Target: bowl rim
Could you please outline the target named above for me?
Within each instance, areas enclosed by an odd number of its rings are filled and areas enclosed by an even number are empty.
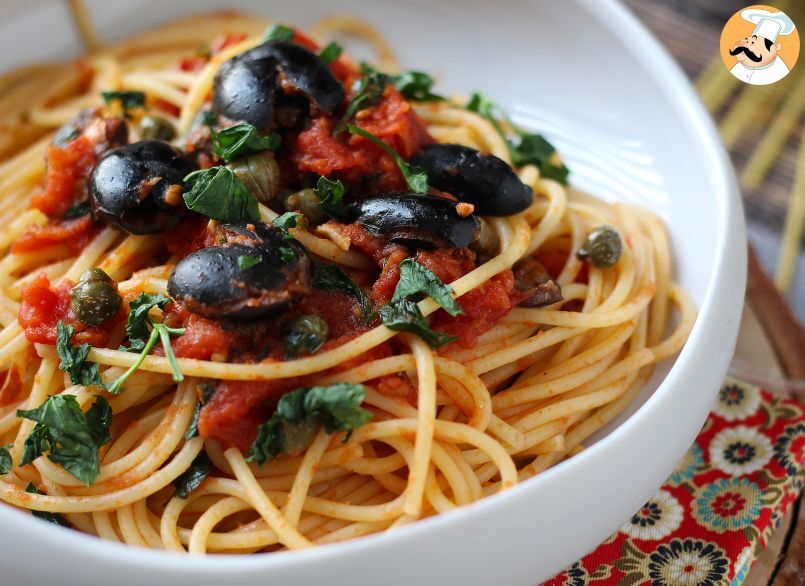
[[[491,495],[471,505],[409,524],[394,531],[367,535],[343,542],[301,550],[251,556],[220,554],[204,557],[180,555],[162,550],[146,549],[109,541],[46,523],[12,507],[0,505],[0,523],[15,523],[18,528],[36,539],[40,548],[57,548],[77,556],[100,556],[120,569],[146,565],[152,570],[179,571],[189,576],[195,573],[226,572],[229,577],[234,573],[319,562],[369,547],[394,547],[436,527],[446,527],[478,517],[483,513],[498,513],[513,497],[527,493],[537,493],[541,485],[558,479],[572,470],[586,466],[623,441],[641,421],[658,412],[669,399],[669,389],[685,369],[689,357],[702,348],[719,328],[721,340],[727,339],[732,349],[737,335],[737,323],[724,335],[724,324],[710,317],[714,313],[730,320],[739,322],[746,276],[746,241],[743,210],[736,179],[729,159],[714,125],[684,73],[659,42],[633,14],[617,0],[579,3],[609,32],[627,36],[642,49],[631,53],[642,65],[661,65],[662,75],[652,73],[652,67],[645,67],[646,75],[669,95],[675,95],[675,107],[682,110],[692,133],[700,139],[700,146],[712,165],[712,183],[718,187],[712,195],[720,200],[723,213],[719,217],[714,270],[706,288],[696,321],[687,341],[659,386],[633,414],[609,433],[579,454],[504,492]],[[725,273],[734,276],[739,282],[724,280]]]

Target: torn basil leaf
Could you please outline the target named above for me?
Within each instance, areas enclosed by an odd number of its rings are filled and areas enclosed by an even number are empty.
[[[452,296],[453,289],[446,285],[429,269],[411,258],[407,258],[399,264],[400,276],[391,303],[404,299],[410,299],[414,301],[420,300],[422,295],[429,296],[452,316],[463,314],[463,310]]]
[[[379,315],[383,324],[393,331],[403,331],[415,334],[421,338],[429,345],[436,348],[443,346],[458,338],[432,330],[416,303],[406,299],[401,299],[386,305],[379,310]]]
[[[331,385],[297,389],[282,396],[278,403],[276,411],[269,420],[258,427],[258,434],[249,452],[248,460],[263,464],[287,451],[298,451],[306,447],[305,443],[312,441],[317,425],[322,424],[326,432],[331,434],[342,431],[350,432],[371,420],[371,413],[361,407],[366,393],[362,384],[336,383]]]
[[[59,369],[68,373],[73,384],[87,386],[101,386],[102,382],[100,377],[98,364],[87,361],[91,347],[87,342],[78,346],[73,346],[72,341],[74,330],[73,326],[65,325],[60,319],[57,323],[57,335],[56,350],[60,358]]]
[[[258,200],[248,189],[232,170],[224,166],[218,166],[193,172],[183,179],[192,187],[182,195],[188,208],[200,214],[219,221],[260,221]]]

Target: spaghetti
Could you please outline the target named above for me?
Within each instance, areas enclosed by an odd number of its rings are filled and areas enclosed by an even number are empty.
[[[434,172],[428,168],[431,195],[392,200],[452,205],[458,213],[443,229],[480,221],[481,242],[420,247],[421,231],[398,242],[360,227],[360,222],[302,218],[301,190],[287,212],[270,200],[255,208],[270,234],[284,233],[285,274],[309,255],[316,267],[335,267],[362,292],[328,291],[307,301],[295,296],[288,311],[311,331],[326,321],[332,334],[326,344],[304,343],[282,356],[276,314],[255,316],[252,299],[238,308],[240,321],[212,318],[216,301],[201,303],[189,293],[199,282],[177,283],[180,265],[214,247],[220,255],[236,254],[243,275],[269,261],[269,251],[241,244],[260,235],[253,222],[233,237],[223,222],[192,214],[158,233],[136,235],[100,220],[98,158],[121,147],[119,124],[143,131],[142,117],[155,114],[178,134],[174,142],[195,153],[202,173],[219,160],[204,140],[226,129],[220,121],[212,132],[201,123],[222,65],[260,44],[267,22],[228,13],[190,18],[93,52],[75,64],[34,66],[3,76],[0,187],[5,255],[0,262],[0,440],[9,464],[0,479],[0,500],[107,540],[192,554],[266,552],[336,542],[382,531],[463,506],[521,482],[583,449],[584,441],[623,411],[647,381],[653,364],[673,356],[684,343],[696,315],[690,297],[671,280],[671,255],[662,222],[646,209],[602,202],[564,187],[565,168],[553,153],[544,166],[527,161],[516,169],[530,199],[522,212],[475,217],[476,204],[457,203],[447,189],[433,190]],[[506,137],[518,130],[490,103],[404,98],[388,74],[379,94],[359,108],[337,142],[347,163],[328,173],[317,124],[331,137],[337,116],[321,113],[283,133],[277,155],[285,182],[289,169],[340,178],[356,194],[370,166],[375,176],[364,197],[410,188],[417,172],[360,135],[372,133],[408,160],[425,144],[461,144],[510,164],[521,154]],[[80,278],[86,291],[110,291],[102,273],[84,273],[100,267],[123,300],[99,325],[80,321],[67,298]],[[330,18],[313,29],[319,39],[352,34],[376,46],[383,71],[396,69],[392,54],[377,32],[352,19]],[[87,452],[75,430],[58,428],[45,411],[59,407],[91,431],[99,464],[94,470],[74,452]],[[352,101],[374,71],[336,55],[328,64]],[[603,225],[622,248],[606,268],[577,253]],[[350,394],[349,423],[326,409],[336,390]],[[526,303],[520,280],[539,272],[542,301]],[[140,316],[143,339],[126,329],[139,302],[156,298]],[[94,215],[79,215],[91,169]],[[423,319],[400,329],[388,306]],[[370,312],[361,323],[358,298],[371,289]],[[407,269],[420,288],[405,293],[400,274]],[[317,52],[321,48],[295,30],[289,39]],[[110,104],[98,111],[101,92],[111,92]],[[146,100],[127,109],[126,101],[140,92]],[[74,115],[87,107],[91,113],[79,125]],[[197,48],[211,38],[219,39],[201,54]],[[291,415],[291,394],[302,400]],[[97,41],[83,20],[91,48]],[[326,182],[315,189],[321,203]],[[671,327],[673,305],[680,316]]]

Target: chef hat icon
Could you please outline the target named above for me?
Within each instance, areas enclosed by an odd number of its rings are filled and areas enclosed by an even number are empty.
[[[752,33],[754,35],[768,39],[772,42],[776,41],[779,34],[785,36],[792,33],[795,28],[793,21],[783,12],[773,12],[763,9],[752,8],[741,11],[741,17],[746,20],[756,25]]]

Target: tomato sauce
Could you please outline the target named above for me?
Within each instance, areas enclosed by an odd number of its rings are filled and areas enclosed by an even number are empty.
[[[173,303],[167,306],[163,315],[163,321],[170,327],[186,329],[183,335],[171,338],[171,346],[175,355],[179,357],[208,360],[215,355],[228,356],[237,348],[243,346],[247,341],[244,336],[234,330],[227,330],[218,322],[190,312],[179,304]],[[156,348],[155,353],[162,354],[162,348]]]
[[[293,378],[273,381],[223,381],[219,383],[212,398],[201,410],[198,423],[199,434],[203,437],[217,440],[227,447],[236,447],[245,452],[248,451],[256,436],[257,427],[269,418],[281,395],[298,387],[299,383],[298,379]]]
[[[514,277],[511,270],[506,270],[490,279],[479,287],[466,293],[457,299],[458,304],[463,308],[464,314],[453,317],[441,310],[435,314],[432,324],[433,329],[459,338],[444,348],[446,349],[471,348],[476,345],[478,337],[490,329],[514,307],[512,299],[516,294],[514,287]]]
[[[67,220],[55,220],[48,224],[40,227],[31,227],[10,247],[11,252],[18,253],[32,252],[60,244],[65,245],[71,253],[78,254],[88,245],[101,230],[101,225],[94,221],[91,216],[88,214],[79,218]]]
[[[165,245],[170,253],[180,259],[206,246],[206,241],[208,234],[207,228],[209,221],[208,217],[197,215],[193,215],[184,219],[175,227],[165,233],[164,238]]]
[[[115,317],[100,326],[93,326],[82,323],[75,317],[70,304],[69,291],[75,285],[67,279],[54,288],[43,272],[23,290],[18,319],[29,342],[55,345],[57,339],[56,326],[59,321],[74,327],[73,344],[87,343],[96,347],[104,347],[108,341],[109,331],[122,319],[124,309]]]
[[[70,207],[76,203],[76,189],[78,181],[87,178],[96,160],[95,147],[94,143],[86,136],[81,136],[72,141],[63,149],[52,145],[48,148],[47,157],[47,167],[44,190],[38,193],[33,194],[31,198],[31,207],[38,209],[51,218],[61,218]]]
[[[298,172],[308,172],[340,179],[349,186],[358,186],[370,193],[406,190],[406,183],[394,160],[379,147],[363,137],[352,135],[345,131],[334,137],[332,133],[337,121],[326,117],[319,117],[306,129],[299,133],[290,145],[290,158]],[[392,86],[388,85],[380,102],[358,113],[355,123],[388,144],[406,160],[424,145],[433,142],[422,122],[412,109],[410,103]]]

